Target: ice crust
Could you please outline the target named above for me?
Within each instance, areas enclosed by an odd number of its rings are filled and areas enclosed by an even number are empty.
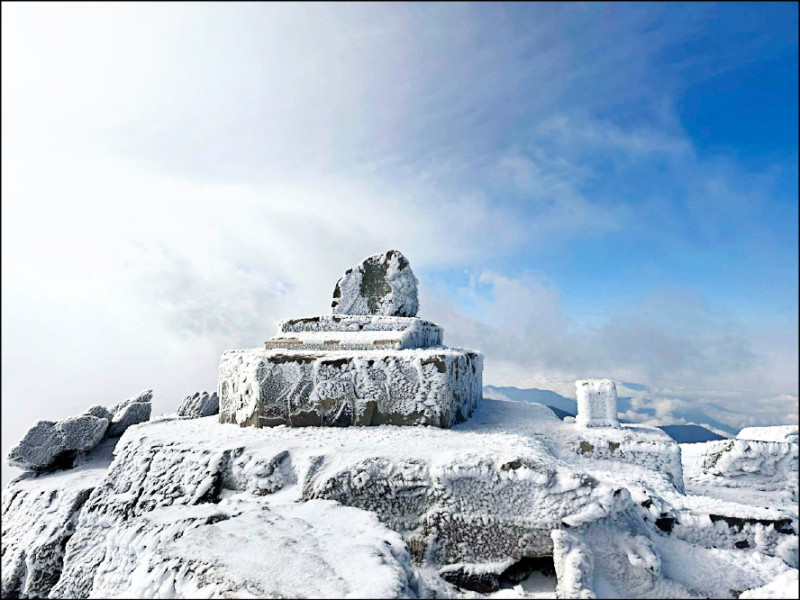
[[[589,379],[575,381],[577,398],[577,411],[576,422],[580,425],[587,427],[619,427],[619,422],[617,416],[617,396],[614,382],[607,379]]]
[[[742,429],[737,436],[737,439],[744,440],[764,441],[785,442],[798,442],[798,425],[787,425],[785,426],[751,427]]]
[[[372,255],[364,259],[357,265],[347,270],[336,284],[333,295],[332,315],[381,315],[407,317],[415,317],[419,307],[417,286],[418,282],[412,271],[406,258],[398,250],[390,250],[385,253]]]
[[[560,597],[725,597],[791,576],[791,546],[797,542],[797,511],[763,508],[681,493],[680,453],[676,443],[658,429],[641,426],[589,429],[557,420],[545,406],[484,399],[472,419],[449,430],[432,427],[303,428],[277,427],[267,430],[219,424],[215,418],[160,418],[127,430],[117,446],[113,462],[102,480],[64,485],[79,469],[12,482],[3,495],[4,562],[12,543],[32,555],[50,539],[57,548],[68,537],[64,554],[30,562],[25,581],[56,580],[50,597],[202,597],[243,596],[463,597],[474,593],[457,589],[438,575],[443,568],[463,568],[478,573],[499,572],[521,557],[553,555]],[[25,539],[21,524],[39,520],[45,515],[62,515],[49,523],[64,535],[32,533]],[[83,504],[60,491],[66,489],[93,489]],[[7,535],[6,523],[18,524]],[[735,546],[748,540],[748,549]]]
[[[693,468],[687,475],[687,486],[701,492],[713,491],[716,496],[759,504],[765,503],[780,506],[796,506],[798,501],[798,443],[794,441],[762,441],[747,439],[737,439],[710,442],[705,445],[704,453],[694,464]]]
[[[480,353],[442,347],[394,351],[388,350],[313,353],[306,351],[253,349],[228,351],[222,355],[219,373],[220,422],[259,427],[286,424],[294,426],[315,425],[433,425],[447,428],[469,418],[481,396],[483,357]]]
[[[392,331],[403,332],[413,328],[432,329],[442,330],[436,325],[428,321],[415,317],[386,316],[382,315],[324,315],[311,317],[290,319],[285,319],[278,321],[278,333],[347,332],[381,332]]]
[[[10,450],[7,459],[9,465],[23,469],[39,472],[50,470],[71,468],[76,458],[92,449],[105,438],[118,437],[130,426],[149,419],[152,390],[147,390],[129,399],[113,405],[109,410],[100,405],[94,405],[88,408],[80,415],[68,417],[57,422],[42,420],[37,422],[26,433],[17,445]]]
[[[151,413],[151,402],[153,394],[153,390],[147,389],[128,399],[109,407],[109,411],[112,415],[112,420],[106,434],[107,437],[119,437],[132,425],[147,421],[150,417]]]

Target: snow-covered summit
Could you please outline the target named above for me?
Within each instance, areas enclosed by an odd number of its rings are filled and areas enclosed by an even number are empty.
[[[193,419],[162,417],[129,429],[118,442],[113,460],[90,453],[91,462],[69,471],[18,479],[3,494],[3,596],[98,597],[263,597],[268,596],[365,597],[482,597],[474,589],[499,597],[526,597],[529,582],[540,582],[535,593],[561,597],[734,597],[747,590],[782,585],[796,574],[797,510],[753,506],[684,493],[679,448],[664,432],[651,427],[587,428],[557,420],[546,406],[484,399],[469,420],[450,429],[427,427],[294,428],[246,429],[219,423],[215,417]],[[552,568],[518,583],[542,560]]]

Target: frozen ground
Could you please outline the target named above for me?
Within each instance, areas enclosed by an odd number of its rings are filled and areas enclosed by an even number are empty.
[[[797,507],[750,504],[716,498],[699,488],[684,493],[684,475],[700,462],[699,447],[684,455],[665,433],[650,427],[586,428],[560,421],[544,406],[483,399],[470,420],[449,430],[434,427],[250,428],[219,424],[215,416],[197,419],[162,418],[130,428],[118,442],[113,462],[98,453],[73,470],[13,481],[3,493],[3,596],[98,597],[449,597],[536,598],[553,597],[726,598],[795,593],[797,577]],[[524,561],[536,559],[545,566],[528,574]]]

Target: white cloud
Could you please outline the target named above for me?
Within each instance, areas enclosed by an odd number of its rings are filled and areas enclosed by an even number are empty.
[[[650,424],[688,423],[680,415],[699,411],[734,427],[797,421],[797,395],[785,391],[798,389],[797,349],[788,349],[781,361],[772,360],[775,354],[763,354],[766,348],[774,348],[776,336],[790,345],[797,335],[796,323],[780,323],[767,330],[750,330],[734,317],[717,314],[701,299],[687,294],[655,293],[640,301],[617,305],[602,324],[590,326],[576,322],[563,310],[558,290],[547,280],[530,273],[517,279],[486,270],[470,278],[470,286],[461,296],[471,298],[469,314],[456,311],[442,299],[447,295],[440,289],[425,290],[436,299],[426,303],[426,315],[445,327],[447,343],[480,349],[486,356],[485,384],[551,389],[570,398],[575,396],[573,380],[586,377],[603,377],[646,384],[647,390],[624,389],[622,394],[631,396],[631,409],[624,417]]]

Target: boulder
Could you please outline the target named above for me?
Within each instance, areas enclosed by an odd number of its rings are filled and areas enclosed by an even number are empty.
[[[785,425],[782,426],[748,427],[741,430],[736,438],[742,440],[763,441],[786,442],[798,442],[798,425]]]
[[[150,402],[136,402],[127,406],[119,413],[115,417],[108,429],[107,437],[119,437],[131,426],[140,423],[148,421],[151,414],[151,406]]]
[[[184,417],[197,418],[211,416],[219,413],[219,400],[216,392],[213,392],[210,396],[208,392],[198,392],[191,396],[186,397],[178,409],[177,414]]]
[[[108,409],[113,416],[112,421],[117,419],[119,415],[121,415],[125,408],[131,404],[136,403],[149,403],[152,399],[153,393],[152,389],[147,389],[130,398],[110,406]]]
[[[372,255],[364,259],[357,265],[347,270],[337,283],[333,292],[332,315],[376,315],[410,317],[416,316],[419,307],[417,286],[418,282],[412,271],[406,258],[398,250],[390,250],[385,253]]]
[[[104,418],[111,422],[113,418],[112,413],[108,409],[101,405],[93,405],[84,411],[84,415],[85,414],[91,415],[100,418]]]
[[[108,437],[118,437],[122,435],[128,427],[135,424],[148,421],[151,414],[151,408],[152,390],[146,390],[136,395],[109,408],[113,416],[112,420],[106,435]]]
[[[19,443],[9,452],[7,460],[10,465],[27,470],[42,471],[58,468],[72,467],[72,461],[79,452],[86,452],[99,443],[108,429],[109,423],[107,419],[85,414],[75,417],[70,417],[61,421],[39,421],[30,429]]]

